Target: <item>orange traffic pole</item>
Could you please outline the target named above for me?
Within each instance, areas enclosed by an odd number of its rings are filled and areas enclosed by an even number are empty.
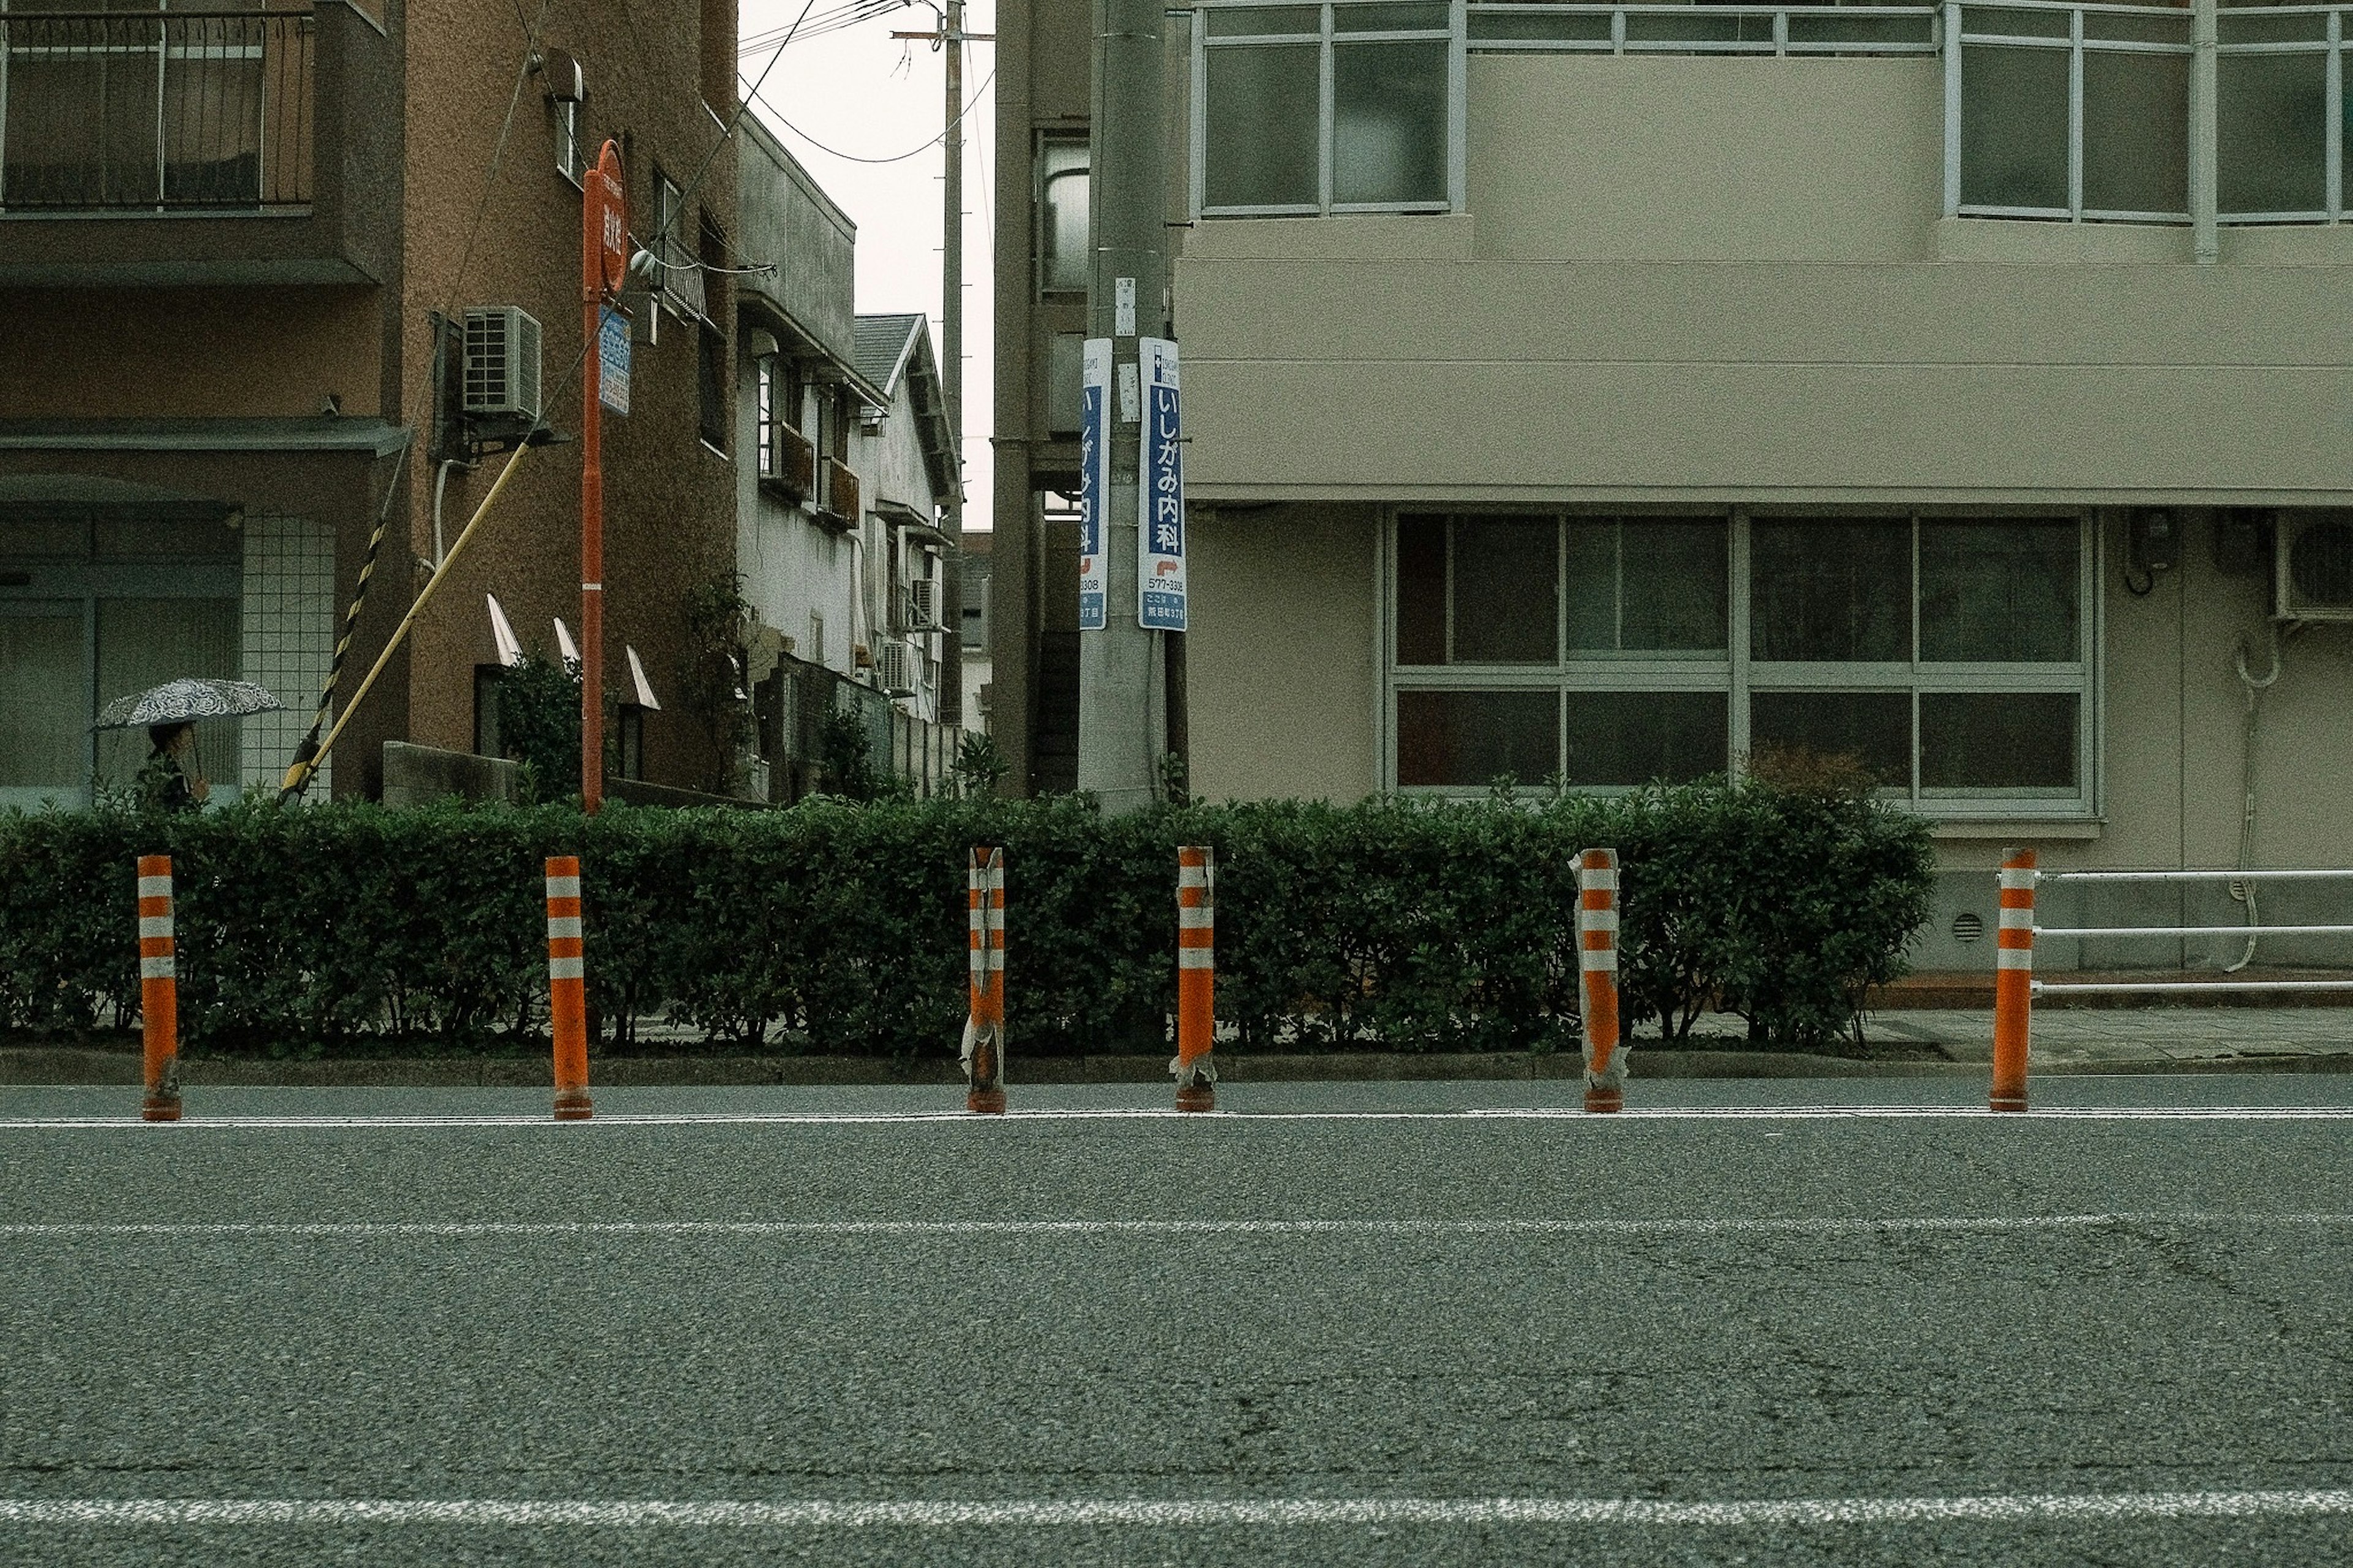
[[[144,1057],[144,1097],[141,1117],[147,1121],[178,1121],[183,1113],[176,1057],[176,967],[172,863],[168,856],[150,856],[138,860],[139,947]]]
[[[1177,927],[1177,1055],[1171,1066],[1176,1079],[1176,1108],[1182,1112],[1214,1110],[1216,1073],[1212,1058],[1214,1037],[1214,850],[1207,847],[1183,847],[1178,849]]]
[[[1617,851],[1605,848],[1581,851],[1578,872],[1579,901],[1578,928],[1579,957],[1583,994],[1582,1025],[1586,1085],[1584,1105],[1588,1112],[1617,1112],[1622,1109],[1626,1065],[1621,1045],[1618,985],[1619,872]]]
[[[1005,860],[1002,847],[973,847],[969,854],[968,882],[969,1011],[962,1042],[962,1058],[968,1082],[967,1110],[975,1113],[1001,1114],[1008,1109],[1003,1079],[1005,1036]]]
[[[2006,851],[2000,876],[2000,926],[1997,933],[1993,1061],[1989,1106],[1995,1111],[2025,1111],[2028,1108],[2028,1078],[2032,988],[2032,953],[2037,853],[2031,849]]]
[[[556,1120],[586,1120],[593,1114],[587,1089],[584,951],[580,869],[577,857],[556,857],[544,861],[555,1094],[554,1114]]]

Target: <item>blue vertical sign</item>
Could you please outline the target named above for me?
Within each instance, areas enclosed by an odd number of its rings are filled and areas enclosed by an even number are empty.
[[[599,402],[605,408],[624,416],[629,413],[631,354],[630,319],[608,305],[601,311],[598,351],[600,355]]]
[[[1180,632],[1187,629],[1187,593],[1184,542],[1184,510],[1177,344],[1168,340],[1144,338],[1138,342],[1142,392],[1142,416],[1140,488],[1139,620],[1143,628]]]
[[[1110,489],[1109,401],[1113,373],[1113,342],[1107,339],[1087,339],[1082,345],[1081,443],[1081,511],[1079,629],[1103,630],[1107,623],[1107,573],[1105,516]]]

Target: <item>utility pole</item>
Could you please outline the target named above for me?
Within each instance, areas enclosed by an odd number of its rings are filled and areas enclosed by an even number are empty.
[[[939,29],[929,32],[892,32],[893,39],[931,42],[944,52],[945,81],[941,342],[943,399],[951,444],[950,467],[956,483],[944,509],[947,532],[961,549],[963,502],[963,217],[964,92],[962,47],[965,43],[993,41],[995,34],[969,34],[964,29],[965,0],[944,0]],[[944,674],[959,674],[960,607],[954,602],[940,607],[944,626]]]
[[[1112,341],[1111,386],[1103,426],[1111,469],[1098,520],[1103,557],[1104,625],[1081,633],[1078,787],[1096,794],[1107,813],[1138,810],[1154,802],[1165,738],[1157,720],[1166,702],[1161,634],[1145,629],[1139,616],[1141,400],[1138,336],[1166,336],[1166,189],[1163,28],[1166,0],[1093,0],[1091,192],[1092,249],[1088,300],[1088,336]]]

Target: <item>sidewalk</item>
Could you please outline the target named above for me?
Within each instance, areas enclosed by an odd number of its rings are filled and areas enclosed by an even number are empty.
[[[2031,1068],[2037,1073],[2353,1071],[2353,1006],[2284,1008],[2051,1008],[2034,1013]],[[1902,1009],[1867,1015],[1865,1057],[1746,1049],[1743,1021],[1726,1015],[1704,1015],[1688,1047],[1665,1047],[1653,1034],[1635,1037],[1630,1068],[1636,1079],[1975,1077],[1989,1070],[1992,1024],[1990,1009]],[[548,1058],[538,1053],[524,1056],[290,1059],[190,1056],[183,1064],[191,1085],[533,1087],[548,1080]],[[601,1085],[821,1085],[961,1083],[958,1066],[946,1057],[908,1062],[830,1056],[680,1054],[596,1057],[591,1079]],[[1575,1053],[1243,1053],[1228,1047],[1218,1056],[1222,1076],[1235,1081],[1528,1080],[1575,1079],[1582,1068]],[[142,1073],[138,1051],[118,1043],[100,1049],[65,1045],[0,1046],[0,1085],[137,1084]],[[1024,1083],[1159,1082],[1168,1079],[1166,1054],[1022,1058],[1017,1049],[1008,1067]]]

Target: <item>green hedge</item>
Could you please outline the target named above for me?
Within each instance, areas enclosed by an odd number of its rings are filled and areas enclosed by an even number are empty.
[[[1267,804],[1172,808],[1107,819],[1083,800],[848,803],[822,798],[780,812],[490,807],[250,806],[170,818],[107,812],[0,816],[0,1029],[53,1037],[129,1023],[137,1011],[133,862],[143,852],[175,858],[183,1039],[215,1053],[521,1049],[544,1029],[543,858],[565,852],[584,857],[589,989],[612,1049],[631,1045],[630,1019],[664,1015],[722,1045],[913,1057],[953,1053],[965,1006],[965,854],[972,843],[1004,844],[1008,866],[1008,1030],[1016,1050],[1042,1054],[1134,1047],[1160,1037],[1174,1000],[1174,847],[1206,842],[1218,849],[1219,1014],[1240,1028],[1243,1048],[1542,1049],[1574,1046],[1576,849],[1610,844],[1624,860],[1622,982],[1630,1017],[1664,1016],[1672,1034],[1710,1005],[1744,1016],[1757,1041],[1821,1046],[1849,1031],[1865,987],[1894,977],[1926,902],[1932,856],[1918,820],[1874,802],[1746,784],[1659,788],[1623,797],[1485,803]]]

